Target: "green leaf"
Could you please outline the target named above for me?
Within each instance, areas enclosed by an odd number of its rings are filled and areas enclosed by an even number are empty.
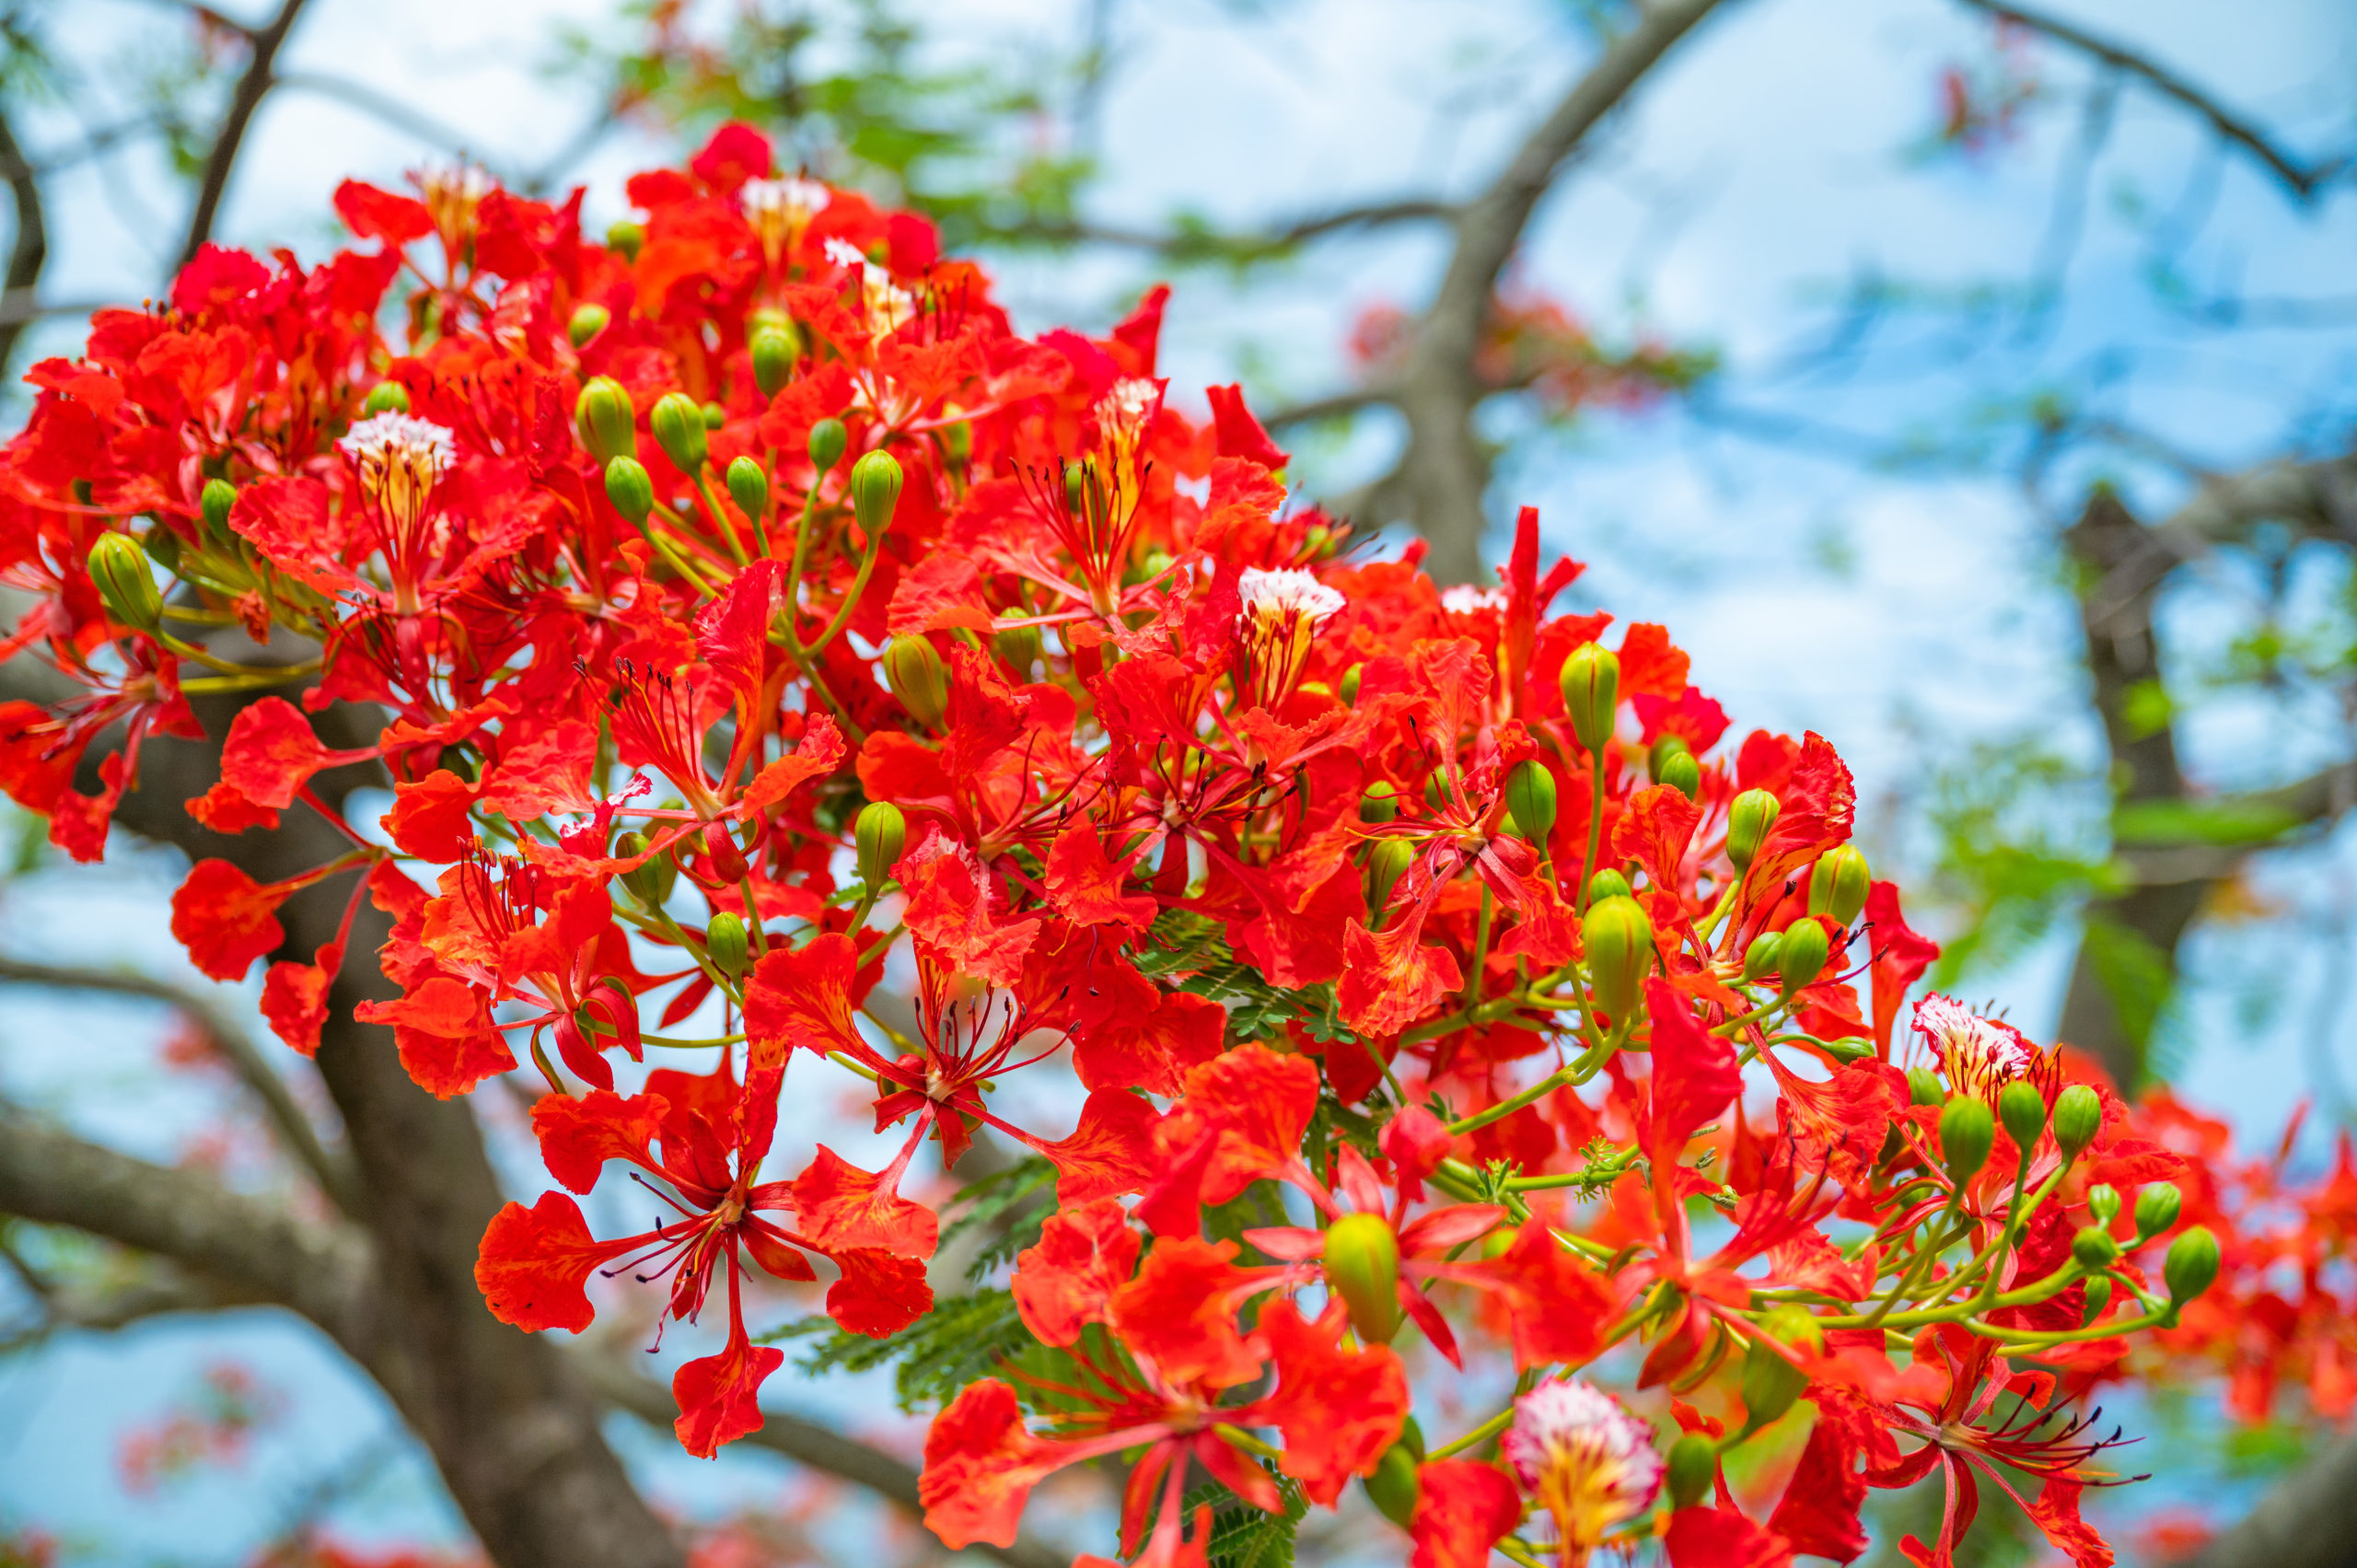
[[[795,1338],[817,1341],[796,1365],[813,1377],[835,1372],[860,1373],[893,1365],[897,1402],[904,1412],[946,1403],[968,1384],[999,1371],[1004,1363],[1039,1346],[1022,1322],[1009,1292],[992,1290],[945,1299],[900,1332],[881,1341],[844,1331],[822,1316],[803,1318],[754,1337],[765,1344]]]
[[[2173,972],[2169,958],[2142,935],[2123,924],[2091,914],[2084,924],[2084,947],[2093,971],[2110,1002],[2123,1032],[2141,1053],[2146,1050],[2171,993]]]
[[[2113,832],[2121,843],[2236,845],[2267,842],[2304,825],[2304,818],[2272,803],[2228,798],[2210,800],[2154,799],[2124,802],[2114,811]]]
[[[1244,1501],[1223,1485],[1213,1483],[1193,1489],[1182,1500],[1182,1510],[1190,1524],[1197,1508],[1207,1504],[1213,1508],[1206,1554],[1213,1568],[1293,1568],[1297,1527],[1307,1512],[1307,1497],[1293,1479],[1271,1470],[1283,1502],[1283,1512],[1271,1515]]]

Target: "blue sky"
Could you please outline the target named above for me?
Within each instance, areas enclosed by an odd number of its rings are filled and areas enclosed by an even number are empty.
[[[2037,52],[2046,99],[2014,141],[1983,160],[1920,157],[1942,64],[1988,58],[1987,28],[1963,6],[1929,0],[1743,0],[1712,20],[1594,145],[1534,224],[1521,272],[1614,336],[1642,331],[1720,350],[1727,369],[1705,407],[1544,429],[1500,410],[1494,433],[1512,441],[1492,501],[1540,505],[1550,543],[1593,563],[1578,591],[1628,619],[1665,621],[1695,656],[1694,679],[1746,723],[1826,732],[1857,768],[1879,860],[1921,854],[1899,805],[1972,738],[2036,734],[2068,750],[2089,742],[2070,600],[2057,587],[2052,523],[2001,464],[1895,471],[1857,462],[1854,447],[1946,444],[2001,424],[2030,389],[2069,399],[2220,469],[2346,435],[2357,309],[2328,327],[2220,331],[2156,301],[2150,283],[2165,259],[2197,299],[2235,293],[2302,300],[2357,296],[2357,199],[2300,206],[2150,94],[2124,87],[2078,204],[2068,200],[2089,73],[2067,54]],[[1240,224],[1358,200],[1475,189],[1580,64],[1568,4],[1167,0],[1117,6],[1096,216],[1143,226],[1182,207]],[[207,1490],[124,1507],[103,1456],[114,1423],[158,1409],[213,1352],[203,1335],[164,1328],[0,1365],[0,1509],[186,1562],[229,1562],[270,1517],[263,1486],[230,1504]],[[317,1],[286,64],[358,77],[454,126],[494,167],[532,166],[588,114],[590,89],[544,71],[558,25],[613,26],[605,8],[538,0]],[[2187,1014],[2185,1089],[2265,1135],[2328,1066],[2352,1067],[2344,998],[2357,877],[2345,844],[2262,872],[2258,884],[2283,914],[2204,937],[2192,956],[2198,975],[2266,976],[2283,1005],[2254,1023],[2222,982]],[[1180,391],[1242,375],[1270,405],[1340,385],[1348,322],[1373,302],[1418,303],[1442,255],[1435,236],[1406,231],[1336,243],[1249,282],[1183,277],[1167,326],[1165,367]],[[2139,44],[2313,154],[2357,141],[2357,11],[2321,0],[2241,5],[2079,3],[2055,8]],[[151,1018],[13,999],[0,1028],[0,1081],[144,1152],[168,1156],[214,1100],[153,1078]],[[319,254],[334,242],[327,195],[348,173],[387,181],[437,151],[323,99],[285,92],[266,108],[220,226],[226,241]],[[183,216],[155,160],[135,153],[56,184],[51,295],[134,301],[156,290]],[[38,877],[0,891],[0,949],[186,970],[161,927],[162,870]],[[295,1477],[385,1422],[380,1401],[279,1327],[238,1329],[302,1392],[298,1417],[256,1458],[254,1474]],[[2242,706],[2208,716],[2189,739],[2197,771],[2223,786],[2270,782],[2349,751],[2346,714]],[[1075,43],[1082,8],[1069,0],[976,0],[929,17],[941,56],[1019,71]],[[1109,321],[1155,273],[1132,256],[1010,259],[1003,285],[1024,327]],[[129,0],[87,0],[55,11],[64,52],[117,72],[157,51],[169,12]],[[2068,948],[2052,943],[2004,974],[1975,981],[2036,1034],[2054,1016]],[[683,1466],[641,1446],[681,1499],[758,1494],[784,1483],[775,1466]],[[2225,570],[2178,595],[2169,626],[2189,646],[2218,634],[2250,594]],[[670,150],[626,133],[582,165],[595,219],[621,215],[621,179]],[[1374,422],[1350,443],[1305,452],[1310,482],[1338,490],[1379,470],[1397,434]],[[433,1523],[432,1486],[397,1463],[354,1527]],[[44,147],[110,114],[103,70],[34,118]],[[1871,280],[1898,299],[1984,299],[1980,311],[1888,309],[1852,341],[1840,303]],[[2165,508],[2184,484],[2157,467],[2111,464],[2140,505]],[[2045,256],[2065,257],[2049,311],[2019,307]],[[2067,469],[2042,499],[2066,511],[2094,469]],[[1774,440],[1736,433],[1766,419],[1805,428]],[[43,328],[42,352],[70,350],[74,331]]]

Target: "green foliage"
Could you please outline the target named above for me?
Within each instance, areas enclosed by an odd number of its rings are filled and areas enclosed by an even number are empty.
[[[2264,843],[2305,825],[2302,816],[2264,801],[2228,799],[2199,800],[2156,799],[2122,802],[2113,815],[2114,838],[2123,843],[2241,845]]]
[[[2170,958],[2142,935],[2122,924],[2091,914],[2086,921],[2082,943],[2091,968],[2111,1005],[2123,1032],[2141,1054],[2148,1049],[2173,989],[2174,974]]]
[[[2101,783],[2063,758],[2028,740],[1978,745],[1933,780],[1927,816],[1936,838],[1935,885],[1967,912],[1965,930],[1946,945],[1932,981],[1946,988],[1968,970],[2003,968],[2040,940],[2089,894],[2116,890],[2119,886],[2100,835]]]
[[[963,1211],[941,1228],[939,1241],[945,1250],[970,1231],[987,1226],[993,1234],[967,1267],[967,1279],[977,1283],[999,1265],[1011,1262],[1016,1254],[1038,1243],[1045,1219],[1056,1209],[1053,1188],[1058,1172],[1054,1165],[1043,1156],[1030,1156],[1004,1170],[969,1183],[955,1199]]]
[[[824,1315],[802,1318],[755,1337],[764,1344],[802,1338],[816,1341],[796,1363],[804,1373],[816,1377],[836,1372],[861,1373],[893,1365],[896,1399],[905,1412],[946,1402],[969,1383],[999,1372],[1005,1362],[1039,1347],[1022,1323],[1009,1292],[988,1290],[946,1299],[897,1334],[879,1341],[840,1330]]]
[[[1190,912],[1172,910],[1158,916],[1148,933],[1152,946],[1132,954],[1132,962],[1148,978],[1176,977],[1176,988],[1220,1002],[1228,1013],[1227,1034],[1230,1043],[1280,1037],[1289,1022],[1307,1023],[1318,1039],[1350,1040],[1355,1038],[1331,1021],[1332,987],[1325,986],[1297,991],[1271,985],[1250,966],[1237,959],[1226,944],[1222,923]]]
[[[1190,1490],[1182,1500],[1182,1510],[1190,1523],[1196,1508],[1208,1504],[1213,1509],[1206,1553],[1213,1568],[1293,1568],[1297,1528],[1307,1510],[1307,1498],[1294,1480],[1270,1469],[1283,1500],[1283,1512],[1271,1515],[1242,1500],[1222,1484],[1211,1483]]]

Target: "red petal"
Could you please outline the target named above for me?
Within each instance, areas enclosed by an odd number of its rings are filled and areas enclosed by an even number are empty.
[[[813,1249],[832,1253],[843,1249],[869,1249],[913,1259],[928,1259],[935,1249],[938,1232],[937,1214],[924,1204],[901,1197],[877,1175],[852,1166],[821,1144],[810,1166],[789,1184],[799,1232]]]
[[[1264,1359],[1237,1328],[1237,1308],[1250,1288],[1262,1283],[1271,1271],[1241,1269],[1231,1261],[1238,1249],[1234,1242],[1208,1243],[1192,1236],[1160,1240],[1135,1278],[1113,1294],[1110,1318],[1122,1342],[1141,1358],[1151,1360],[1167,1384],[1205,1383],[1213,1388],[1233,1388],[1260,1376]]]
[[[1419,1470],[1419,1494],[1410,1527],[1415,1544],[1410,1568],[1486,1568],[1492,1546],[1521,1522],[1521,1498],[1512,1480],[1492,1465],[1465,1458],[1427,1462]]]
[[[577,1334],[589,1326],[596,1315],[584,1288],[589,1273],[596,1266],[632,1249],[637,1237],[600,1243],[591,1237],[577,1205],[563,1192],[544,1193],[532,1209],[511,1202],[493,1217],[481,1243],[474,1279],[495,1318],[529,1331],[561,1327]]]
[[[1689,1507],[1672,1514],[1664,1542],[1672,1568],[1781,1568],[1791,1562],[1794,1551],[1784,1538],[1733,1509]]]
[[[1062,1462],[1059,1446],[1034,1437],[1025,1426],[1015,1394],[1004,1382],[987,1377],[966,1387],[935,1418],[928,1433],[919,1489],[926,1527],[953,1551],[980,1540],[1005,1548],[1014,1542],[1021,1513],[1032,1488]]]
[[[277,884],[258,884],[246,872],[222,859],[199,861],[171,899],[173,935],[184,945],[196,967],[210,978],[233,983],[243,979],[254,962],[283,944],[285,934],[274,913],[291,894]]]
[[[823,934],[801,948],[774,947],[757,963],[749,981],[744,1011],[745,1026],[757,1062],[782,1062],[788,1051],[797,1047],[819,1053],[840,1049],[860,1057],[871,1054],[853,1024],[853,994],[858,963],[857,949],[847,936]]]
[[[604,1089],[594,1089],[583,1097],[546,1094],[533,1104],[531,1121],[546,1168],[564,1186],[580,1194],[592,1191],[607,1161],[617,1158],[649,1167],[649,1147],[659,1132],[668,1106],[662,1098],[648,1095],[623,1097]]]
[[[1647,982],[1646,1002],[1652,1023],[1652,1129],[1647,1146],[1659,1169],[1674,1164],[1690,1134],[1720,1113],[1741,1087],[1741,1076],[1732,1043],[1706,1030],[1694,1016],[1687,998],[1657,978]]]
[[[1349,1317],[1341,1303],[1332,1303],[1316,1323],[1305,1322],[1291,1299],[1278,1299],[1263,1310],[1259,1326],[1279,1371],[1275,1394],[1259,1403],[1260,1412],[1283,1431],[1286,1445],[1279,1468],[1300,1481],[1313,1502],[1330,1507],[1350,1478],[1371,1472],[1398,1435],[1411,1405],[1404,1370],[1398,1355],[1386,1345],[1345,1350],[1340,1342]]]
[[[684,1364],[674,1376],[673,1393],[681,1411],[674,1429],[684,1448],[700,1458],[711,1458],[721,1445],[761,1429],[764,1420],[757,1403],[761,1382],[784,1362],[784,1353],[774,1347],[751,1345],[738,1322],[721,1353]]]
[[[830,1289],[826,1301],[829,1314],[844,1330],[880,1339],[897,1332],[932,1308],[934,1298],[922,1260],[868,1249],[853,1249],[832,1254],[842,1275]]]
[[[1076,1342],[1085,1324],[1109,1320],[1112,1295],[1132,1278],[1142,1244],[1120,1204],[1109,1199],[1062,1210],[1044,1222],[1040,1243],[1017,1254],[1011,1289],[1018,1312],[1034,1335],[1049,1345],[1062,1346]]]
[[[1061,1142],[1037,1145],[1059,1168],[1057,1190],[1060,1203],[1069,1206],[1142,1191],[1158,1167],[1155,1132],[1163,1117],[1144,1098],[1123,1090],[1100,1090],[1089,1095],[1074,1134]]]

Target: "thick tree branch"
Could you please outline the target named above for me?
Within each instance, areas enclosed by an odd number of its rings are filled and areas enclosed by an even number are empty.
[[[764,1426],[742,1440],[864,1488],[921,1518],[918,1470],[893,1457],[806,1419],[773,1411],[764,1412]],[[598,1398],[668,1434],[679,1410],[669,1391],[657,1382],[585,1348],[574,1359],[580,1376]],[[1070,1556],[1022,1533],[1009,1549],[978,1543],[970,1550],[1014,1568],[1063,1568]]]
[[[46,217],[36,170],[28,166],[4,110],[0,110],[0,157],[8,162],[6,177],[13,203],[16,230],[5,274],[0,276],[0,377],[5,377],[19,335],[31,317],[32,304],[48,253]]]
[[[1460,204],[1432,198],[1399,198],[1311,214],[1260,230],[1221,231],[1206,225],[1183,224],[1171,230],[1147,230],[1079,221],[1022,225],[1011,231],[1015,237],[1050,244],[1086,244],[1141,250],[1178,260],[1257,259],[1282,254],[1332,235],[1408,224],[1455,221],[1463,210]]]
[[[360,1201],[356,1178],[346,1156],[329,1151],[282,1077],[272,1069],[250,1036],[212,1000],[166,981],[136,973],[59,966],[0,958],[0,983],[110,993],[147,998],[170,1005],[199,1026],[245,1087],[261,1104],[277,1134],[332,1201],[347,1214],[355,1214]]]
[[[2100,37],[2061,18],[2002,0],[1960,0],[1970,8],[2038,33],[2137,79],[2205,122],[2216,134],[2258,161],[2301,202],[2312,201],[2322,188],[2351,171],[2351,160],[2347,156],[2306,163],[2280,148],[2262,129],[2223,105],[2180,75],[2120,44]]]
[[[233,92],[230,105],[215,135],[200,179],[197,197],[174,271],[186,266],[211,236],[232,174],[255,113],[273,86],[275,60],[308,0],[283,0],[278,11],[269,23],[256,29],[238,28],[250,41],[250,59]]]
[[[2270,1491],[2250,1513],[2181,1563],[2179,1568],[2340,1568],[2357,1559],[2357,1508],[2350,1504],[2357,1493],[2357,1436],[2334,1436],[2302,1467]]]

